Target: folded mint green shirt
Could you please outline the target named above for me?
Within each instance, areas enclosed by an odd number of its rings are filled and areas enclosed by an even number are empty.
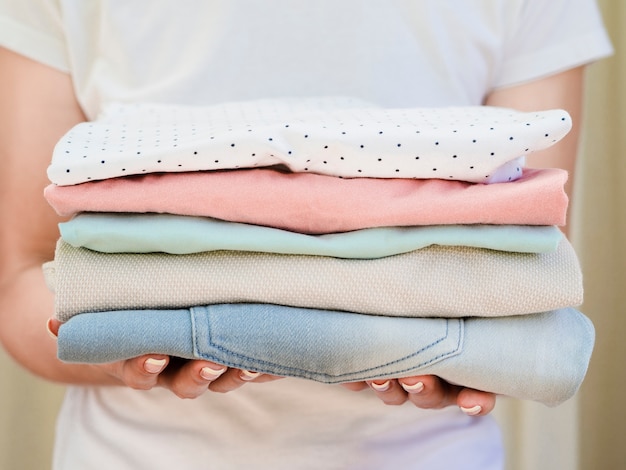
[[[373,259],[409,252],[432,245],[477,247],[510,252],[543,253],[555,251],[562,237],[561,231],[555,226],[495,225],[448,225],[401,227],[382,227],[363,229],[349,232],[319,235],[309,235],[268,227],[231,222],[208,218],[163,214],[93,213],[82,213],[59,226],[63,240],[71,245],[109,253],[136,253],[163,252],[173,254],[187,254],[221,250],[328,256],[340,258]]]

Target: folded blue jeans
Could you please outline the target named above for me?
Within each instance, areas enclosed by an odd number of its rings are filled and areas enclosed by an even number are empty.
[[[58,338],[58,357],[65,362],[99,363],[115,361],[150,353],[159,353],[190,359],[205,359],[232,367],[276,375],[304,378],[326,383],[337,383],[426,374],[434,374],[452,383],[554,406],[571,397],[578,389],[585,375],[594,343],[594,330],[590,320],[577,310],[569,308],[527,315],[490,318],[422,318],[389,317],[263,304],[242,303],[209,305],[175,310],[141,310],[111,311],[77,314],[60,327]]]

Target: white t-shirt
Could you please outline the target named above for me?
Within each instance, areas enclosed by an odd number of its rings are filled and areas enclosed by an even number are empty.
[[[91,119],[109,102],[156,102],[205,105],[225,101],[287,96],[354,96],[382,106],[479,105],[491,90],[529,81],[598,59],[610,53],[610,46],[593,0],[312,0],[192,0],[168,1],[0,0],[0,44],[72,75],[78,99]],[[207,393],[197,400],[181,400],[161,389],[143,392],[122,388],[70,387],[59,417],[55,469],[222,469],[257,468],[290,469],[474,468],[483,470],[502,467],[499,433],[491,418],[469,418],[453,408],[428,412],[409,406],[387,407],[368,391],[358,392],[301,380],[286,379],[266,384],[249,384],[229,394]]]
[[[610,48],[593,0],[416,0],[332,0],[298,1],[213,0],[151,1],[149,9],[143,0],[108,1],[32,0],[25,2],[1,0],[0,33],[3,44],[37,60],[72,73],[78,97],[90,119],[109,101],[155,101],[179,104],[211,104],[216,102],[285,96],[356,96],[382,106],[402,107],[407,106],[478,105],[493,88],[514,85],[582,64],[606,54]]]

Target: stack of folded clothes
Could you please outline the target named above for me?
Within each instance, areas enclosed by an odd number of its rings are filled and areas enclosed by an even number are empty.
[[[470,387],[556,406],[574,394],[584,378],[595,335],[590,321],[574,308],[582,302],[582,279],[577,257],[557,226],[564,224],[568,201],[564,191],[565,170],[524,168],[524,155],[553,145],[570,131],[570,117],[562,109],[530,113],[490,107],[386,109],[347,99],[265,100],[201,107],[148,104],[110,106],[97,121],[77,125],[57,144],[48,173],[51,182],[44,196],[60,215],[72,217],[61,225],[55,260],[43,266],[50,288],[55,291],[59,358],[69,362],[107,362],[153,353],[211,360],[231,367],[332,383],[427,374]]]

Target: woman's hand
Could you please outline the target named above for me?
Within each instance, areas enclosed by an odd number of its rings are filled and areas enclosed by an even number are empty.
[[[224,393],[234,390],[249,382],[266,382],[276,380],[280,377],[226,367],[213,362],[201,360],[189,360],[159,355],[147,355],[122,361],[94,366],[103,368],[126,385],[132,388],[144,390],[150,389],[158,386],[166,388],[180,398],[196,398],[209,390]]]
[[[457,406],[469,416],[482,416],[488,414],[494,409],[496,401],[496,394],[480,391],[451,384],[433,375],[425,375],[396,379],[386,379],[363,382],[347,383],[342,385],[351,390],[356,391],[371,388],[381,401],[389,405],[400,405],[409,402],[419,408],[426,409],[438,409],[450,406]]]
[[[104,371],[123,385],[140,390],[148,390],[158,386],[166,388],[181,398],[195,398],[208,391],[224,393],[235,390],[247,383],[262,383],[277,380],[281,377],[251,371],[229,368],[213,362],[201,360],[189,360],[154,354],[150,354],[126,360],[91,366]],[[371,388],[381,401],[389,405],[401,405],[408,401],[422,409],[437,409],[456,405],[469,416],[480,416],[488,414],[495,406],[495,394],[450,384],[433,375],[426,375],[395,379],[388,379],[341,384],[352,392]],[[48,321],[47,327],[52,336],[57,336],[60,322],[53,318]]]
[[[195,398],[208,391],[224,393],[235,390],[249,382],[262,383],[276,380],[282,377],[231,368],[207,361],[197,360],[186,360],[159,355],[148,355],[123,361],[95,366],[104,369],[122,383],[132,388],[146,390],[158,386],[167,388],[180,398]],[[488,414],[495,406],[496,399],[494,394],[449,384],[436,376],[427,375],[404,378],[342,384],[346,388],[356,391],[371,388],[381,401],[389,405],[399,405],[409,402],[419,408],[428,409],[437,409],[456,405],[469,416],[480,416]]]

